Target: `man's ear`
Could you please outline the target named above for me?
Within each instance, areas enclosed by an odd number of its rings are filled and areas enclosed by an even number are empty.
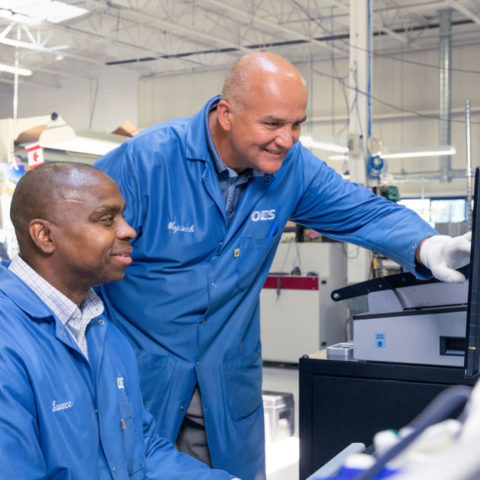
[[[232,117],[232,110],[230,104],[227,100],[221,99],[217,105],[216,112],[217,119],[219,123],[224,131],[230,131],[231,127]]]
[[[55,248],[54,235],[53,237],[51,225],[52,227],[52,223],[47,220],[43,219],[32,219],[29,224],[29,231],[30,237],[32,241],[42,252],[46,254],[50,254],[54,252]]]

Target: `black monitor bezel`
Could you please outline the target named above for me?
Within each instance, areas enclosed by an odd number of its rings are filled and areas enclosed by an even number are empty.
[[[480,372],[480,230],[480,167],[477,167],[475,173],[474,202],[472,220],[472,232],[470,262],[470,274],[468,292],[468,299],[466,323],[465,370],[465,377],[472,377],[477,376]]]

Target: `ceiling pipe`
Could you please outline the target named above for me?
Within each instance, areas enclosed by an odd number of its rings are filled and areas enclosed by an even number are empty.
[[[440,113],[439,132],[439,144],[446,145],[451,145],[451,14],[452,10],[448,8],[439,11],[440,22],[439,35],[439,109]],[[442,156],[440,159],[440,180],[448,183],[451,179],[451,156]]]
[[[472,220],[473,216],[472,205],[472,197],[473,199],[472,190],[472,172],[471,149],[471,132],[470,109],[470,99],[466,99],[465,108],[466,141],[467,178],[467,192],[466,196],[467,204],[467,220],[469,229],[472,229]]]

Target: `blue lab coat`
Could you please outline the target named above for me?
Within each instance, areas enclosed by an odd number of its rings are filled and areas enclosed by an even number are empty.
[[[262,367],[259,318],[259,295],[275,253],[284,225],[289,219],[312,228],[332,238],[354,243],[380,252],[415,272],[414,254],[420,241],[435,232],[413,212],[375,195],[367,189],[345,180],[298,142],[292,147],[278,173],[255,176],[247,186],[230,224],[226,221],[225,204],[207,142],[208,110],[215,97],[193,117],[159,124],[145,130],[99,160],[96,165],[117,181],[126,202],[126,219],[137,231],[132,262],[123,281],[104,286],[103,294],[112,318],[137,349],[142,389],[146,407],[156,418],[161,436],[175,441],[196,382],[201,390],[208,441],[213,465],[249,480],[264,478],[264,430],[261,391]]]
[[[64,326],[26,284],[4,267],[0,265],[0,480],[39,480],[52,479],[61,480],[192,479],[231,479],[231,474],[211,469],[189,456],[177,452],[171,443],[155,434],[153,420],[143,407],[134,352],[130,344],[114,326],[106,322],[103,315],[93,320],[86,331],[90,362],[86,360]]]

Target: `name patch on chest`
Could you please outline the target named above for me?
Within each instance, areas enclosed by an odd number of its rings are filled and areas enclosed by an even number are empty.
[[[54,400],[53,402],[52,400],[52,412],[56,412],[71,408],[73,407],[73,403],[72,401],[68,401],[60,403],[58,403]]]
[[[175,235],[178,232],[193,233],[194,231],[194,225],[180,225],[175,222],[177,221],[170,221],[168,224],[168,230],[172,231]]]

